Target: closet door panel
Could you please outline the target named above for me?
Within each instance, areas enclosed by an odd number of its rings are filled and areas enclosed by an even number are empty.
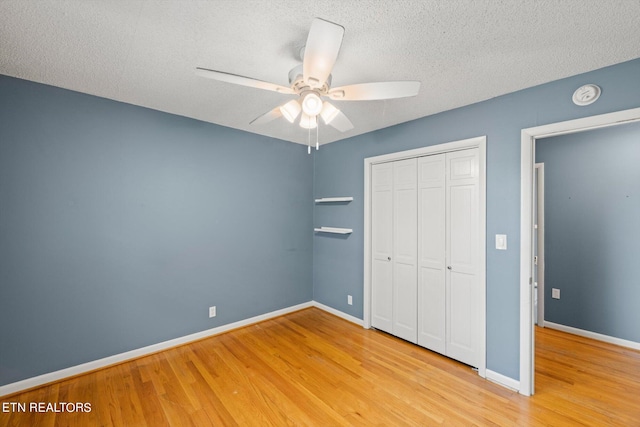
[[[417,158],[393,162],[393,253],[392,257],[393,269],[393,334],[411,342],[417,342]]]
[[[419,307],[418,344],[424,347],[442,354],[446,353],[446,336],[445,283],[444,272],[425,268],[420,270],[420,279],[418,291],[419,295]]]
[[[397,264],[394,269],[394,306],[393,313],[394,319],[393,330],[393,334],[410,342],[417,343],[417,308],[416,271],[413,267],[403,264]]]
[[[477,301],[475,289],[477,285],[473,276],[464,274],[451,274],[451,280],[448,288],[447,333],[447,347],[446,354],[450,357],[472,366],[478,366],[479,359],[477,354],[478,344],[478,335],[476,326],[477,312]]]
[[[393,332],[393,283],[392,264],[391,260],[393,248],[393,164],[372,165],[372,197],[371,201],[372,219],[372,228],[371,232],[372,246],[372,293],[371,308],[372,312],[371,321],[373,327],[391,333]]]
[[[479,314],[476,303],[480,300],[478,275],[479,213],[478,149],[471,149],[447,154],[447,174],[446,191],[448,224],[446,234],[446,248],[447,268],[446,272],[447,314],[447,342],[446,355],[476,367],[480,359],[478,335]]]
[[[449,220],[447,242],[447,257],[449,265],[454,266],[457,272],[464,271],[470,274],[475,274],[477,270],[478,250],[478,184],[478,160],[477,149],[472,149],[447,154],[447,196],[448,204],[447,208]]]
[[[468,273],[472,273],[476,271],[477,233],[476,227],[477,217],[477,213],[476,186],[470,185],[457,185],[449,187],[449,221],[450,225],[449,230],[449,255],[448,257],[449,265],[456,267],[456,271],[464,271]]]
[[[445,257],[445,228],[446,224],[445,209],[445,154],[418,158],[418,296],[418,344],[440,353],[445,353]]]

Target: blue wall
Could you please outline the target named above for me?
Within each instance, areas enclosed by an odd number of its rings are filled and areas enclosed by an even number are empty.
[[[311,300],[312,296],[312,158],[303,146],[31,82],[0,76],[0,385],[5,384],[171,339]],[[217,305],[217,318],[208,319],[208,306]]]
[[[363,265],[363,158],[487,134],[487,368],[516,379],[519,375],[519,288],[520,130],[524,128],[640,106],[640,60],[635,60],[327,145],[308,157],[306,147],[52,87],[0,76],[0,326],[0,385],[178,337],[313,299],[362,319]],[[600,101],[586,108],[571,104],[572,92],[584,83],[596,83],[604,89]],[[311,233],[313,226],[353,227],[352,235],[333,237]],[[344,205],[312,205],[313,197],[354,196],[354,201]],[[493,234],[508,234],[509,251],[493,250]],[[216,304],[219,316],[208,320],[206,307]],[[354,306],[347,305],[347,293],[354,296]]]
[[[637,264],[640,257],[640,122],[609,128],[539,140],[536,147],[536,161],[545,163],[545,320],[585,330],[633,341],[640,342],[640,280],[637,273]],[[551,299],[551,288],[558,288],[562,291],[560,300]]]
[[[354,201],[344,207],[315,206],[315,226],[326,225],[353,228],[354,232],[345,240],[331,239],[318,235],[314,237],[314,300],[361,318],[363,314],[363,222],[364,158],[483,135],[487,138],[487,368],[515,379],[519,379],[519,258],[520,194],[520,147],[521,129],[640,106],[640,59],[513,93],[483,102],[334,143],[322,148],[315,156],[314,197],[354,196]],[[586,83],[598,84],[603,90],[597,103],[584,107],[575,106],[570,99],[574,90]],[[493,244],[495,234],[508,234],[508,251],[496,251]],[[347,305],[347,293],[354,296],[354,306]]]

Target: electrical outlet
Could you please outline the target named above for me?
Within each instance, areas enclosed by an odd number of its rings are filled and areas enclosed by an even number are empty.
[[[552,298],[555,299],[560,299],[560,289],[554,288],[552,288]]]
[[[353,305],[353,300],[351,295],[348,295],[348,305]]]
[[[209,318],[217,317],[216,316],[216,306],[213,306],[209,307]]]

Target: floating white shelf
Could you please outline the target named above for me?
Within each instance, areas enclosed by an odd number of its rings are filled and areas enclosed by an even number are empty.
[[[314,228],[315,233],[316,232],[326,233],[343,234],[348,234],[352,233],[353,230],[348,228],[325,227],[321,227],[319,228]]]
[[[328,198],[321,198],[315,199],[316,204],[317,203],[323,203],[342,202],[349,202],[353,200],[353,197],[330,197]]]

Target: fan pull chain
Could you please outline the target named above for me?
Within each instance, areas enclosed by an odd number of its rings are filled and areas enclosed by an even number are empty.
[[[316,150],[319,150],[319,122],[316,116]]]
[[[311,154],[311,146],[310,131],[310,127],[308,127],[308,154]]]

